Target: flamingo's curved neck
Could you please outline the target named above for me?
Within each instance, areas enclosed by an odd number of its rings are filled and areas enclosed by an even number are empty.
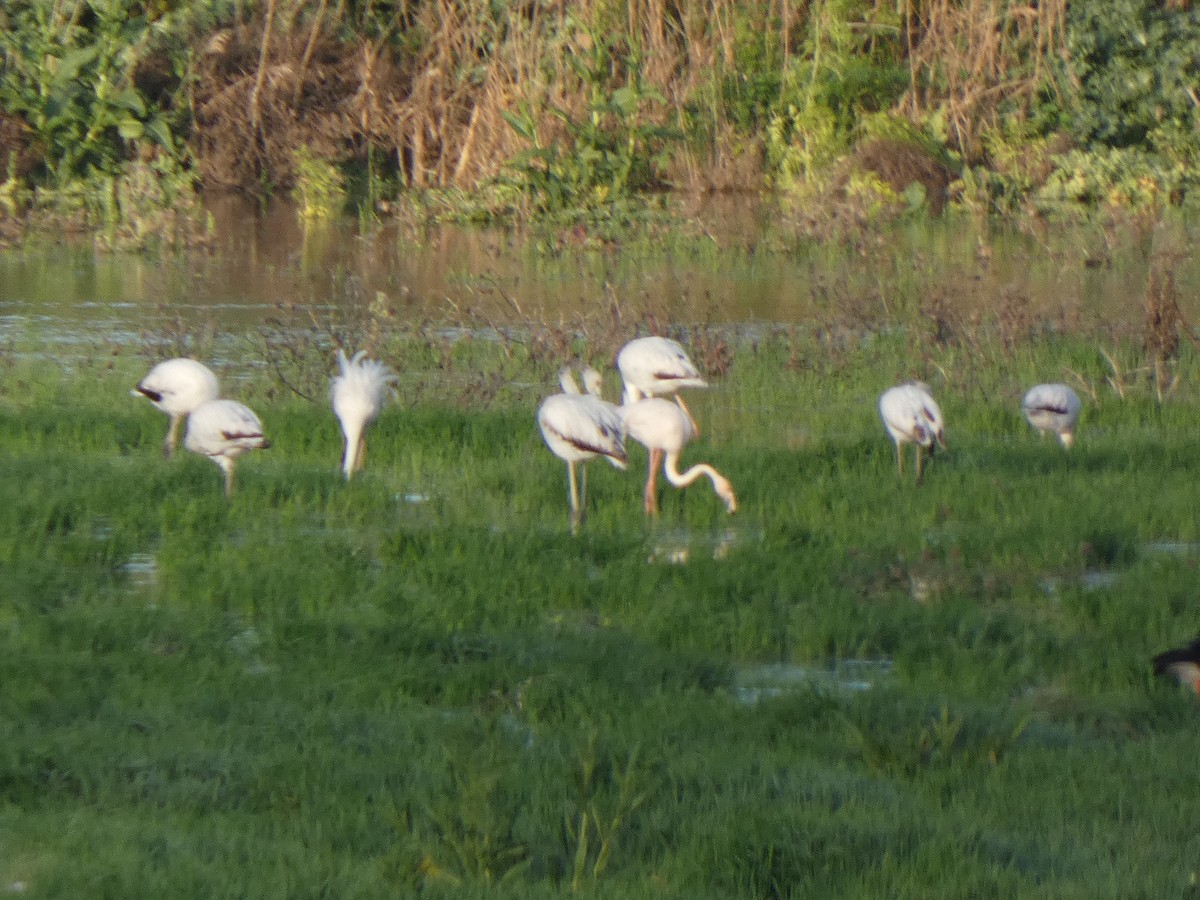
[[[682,488],[690,485],[702,477],[707,476],[713,484],[714,490],[718,489],[718,479],[724,478],[715,468],[705,463],[698,463],[681,474],[678,470],[678,463],[680,452],[667,452],[664,463],[664,472],[669,482],[676,487]]]

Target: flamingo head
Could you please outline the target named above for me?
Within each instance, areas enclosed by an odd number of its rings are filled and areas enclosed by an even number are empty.
[[[737,499],[732,485],[729,480],[722,476],[717,475],[712,478],[714,490],[719,498],[725,503],[728,512],[732,514],[736,512],[738,507]]]
[[[582,379],[585,391],[592,396],[599,397],[603,397],[603,379],[600,373],[590,366],[582,370]]]

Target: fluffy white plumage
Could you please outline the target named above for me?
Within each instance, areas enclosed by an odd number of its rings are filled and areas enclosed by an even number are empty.
[[[1057,434],[1064,447],[1070,448],[1073,444],[1075,429],[1082,407],[1080,398],[1070,386],[1060,383],[1035,385],[1025,395],[1022,402],[1022,410],[1027,421],[1043,435],[1049,432]]]
[[[145,396],[153,405],[170,417],[170,424],[163,444],[164,456],[171,457],[177,445],[180,421],[202,404],[219,398],[219,385],[216,375],[207,367],[198,361],[188,358],[174,358],[156,364],[131,392],[131,396]]]
[[[586,467],[582,471],[582,490],[577,486],[575,467],[597,457],[603,457],[620,470],[626,467],[625,428],[619,409],[599,396],[600,375],[592,370],[586,370],[583,375],[590,393],[581,393],[569,369],[560,371],[561,392],[545,399],[538,409],[537,420],[543,439],[550,450],[567,464],[570,511],[575,527],[582,520],[586,498]]]
[[[903,475],[902,444],[913,443],[916,450],[917,481],[921,481],[923,477],[922,449],[928,449],[931,457],[937,446],[946,447],[942,413],[928,386],[921,382],[911,381],[885,390],[879,400],[878,407],[881,418],[896,447],[898,470]]]
[[[366,358],[366,351],[360,351],[350,358],[339,348],[338,359],[340,374],[332,379],[330,396],[332,408],[339,421],[344,437],[342,467],[347,480],[364,465],[366,449],[365,437],[367,426],[377,418],[389,391],[397,378],[384,363]]]
[[[250,450],[269,448],[270,442],[264,437],[262,423],[249,408],[239,402],[219,398],[202,404],[192,411],[189,417],[184,444],[187,450],[210,457],[225,473],[225,490],[227,495],[231,495],[233,487],[234,465],[236,458]]]
[[[679,458],[683,449],[697,434],[695,422],[678,397],[669,400],[657,397],[649,397],[633,402],[629,402],[620,408],[628,436],[643,444],[650,452],[649,473],[644,492],[644,503],[647,514],[657,514],[656,474],[659,461],[663,459],[663,470],[668,482],[679,488],[684,488],[702,477],[708,476],[716,493],[731,514],[737,510],[736,496],[730,481],[709,464],[698,463],[681,474],[678,469]]]
[[[616,363],[624,384],[624,403],[629,404],[646,397],[675,394],[680,389],[690,387],[706,387],[707,385],[681,345],[674,340],[656,336],[649,336],[628,341],[617,354]]]

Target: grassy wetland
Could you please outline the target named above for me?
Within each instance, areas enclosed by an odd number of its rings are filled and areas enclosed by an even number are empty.
[[[1197,891],[1200,842],[1193,832],[1197,697],[1151,675],[1149,657],[1196,634],[1198,355],[1189,337],[1186,258],[1161,248],[1116,258],[1131,288],[1120,296],[1035,299],[994,260],[951,272],[882,248],[810,288],[817,313],[786,324],[724,324],[632,303],[618,272],[604,314],[534,315],[514,297],[506,320],[458,305],[461,320],[434,324],[376,298],[322,318],[280,305],[255,329],[165,325],[128,343],[58,344],[33,324],[7,332],[0,389],[0,673],[0,892],[37,896],[465,897],[1176,897]],[[703,432],[683,460],[714,462],[736,485],[741,508],[730,517],[705,483],[663,493],[657,522],[640,510],[646,452],[631,446],[629,472],[591,464],[588,520],[576,537],[569,531],[564,466],[541,444],[533,413],[565,361],[607,362],[623,340],[655,328],[682,339],[713,385],[688,397]],[[152,361],[182,348],[215,362],[225,391],[258,411],[274,447],[242,458],[234,498],[225,500],[217,467],[191,454],[162,458],[165,417],[127,392]],[[366,470],[347,484],[338,470],[340,437],[324,396],[337,341],[367,347],[401,374],[398,394],[369,433]],[[928,381],[947,416],[949,451],[934,458],[922,486],[901,477],[874,408],[880,390],[910,376]],[[1018,413],[1025,387],[1070,381],[1086,403],[1075,448],[1037,439]],[[1072,285],[1107,271],[1076,254],[1024,266],[1064,269]]]

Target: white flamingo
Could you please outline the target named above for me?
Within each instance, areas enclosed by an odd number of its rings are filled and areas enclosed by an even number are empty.
[[[729,480],[708,463],[698,463],[681,474],[678,469],[679,458],[683,449],[697,434],[695,422],[678,396],[673,401],[658,397],[650,397],[625,404],[620,408],[628,435],[644,445],[650,452],[649,474],[644,491],[644,506],[647,514],[654,515],[658,512],[656,476],[659,461],[663,459],[663,470],[668,482],[681,489],[706,476],[710,479],[715,492],[731,514],[737,510],[736,494]]]
[[[544,440],[550,450],[567,464],[570,511],[573,527],[583,520],[586,497],[586,461],[598,457],[606,458],[612,465],[622,470],[626,468],[625,429],[621,414],[615,406],[606,402],[598,395],[600,376],[591,369],[583,374],[591,392],[582,395],[569,369],[563,368],[559,378],[562,392],[546,398],[538,408],[537,421]],[[581,464],[582,490],[577,483],[575,466]]]
[[[246,406],[238,402],[225,399],[216,399],[198,406],[189,416],[184,445],[190,451],[207,456],[223,470],[225,477],[225,490],[227,497],[233,493],[234,464],[237,457],[253,449],[266,449],[271,443],[264,437],[262,425],[257,416]]]
[[[693,433],[690,440],[699,435],[699,428],[689,409],[677,392],[684,387],[708,387],[682,346],[672,339],[656,336],[647,336],[628,341],[617,354],[616,364],[624,385],[623,404],[629,405],[648,397],[674,395],[686,415]],[[647,479],[652,482],[656,476],[657,464],[652,452]]]
[[[708,387],[698,370],[679,343],[666,337],[648,336],[634,339],[625,344],[617,354],[616,363],[624,384],[624,403],[629,404],[646,397],[676,394],[680,389],[688,387]]]
[[[132,396],[144,396],[155,406],[170,417],[170,423],[163,445],[164,456],[171,457],[177,445],[180,421],[202,404],[219,398],[219,385],[216,375],[207,367],[198,361],[188,358],[174,358],[156,364],[131,392]]]
[[[1080,398],[1070,386],[1060,383],[1035,385],[1025,395],[1022,402],[1022,410],[1027,421],[1044,436],[1049,432],[1056,433],[1065,448],[1073,447],[1075,429],[1082,407]]]
[[[360,351],[348,359],[343,351],[338,349],[339,374],[333,378],[330,392],[332,408],[340,423],[344,438],[342,468],[347,479],[364,466],[366,449],[366,427],[377,418],[387,394],[397,377],[383,363],[366,358],[366,351]]]
[[[879,399],[878,407],[881,418],[896,447],[898,470],[903,476],[902,445],[906,443],[914,444],[916,451],[917,482],[921,483],[923,476],[923,448],[927,448],[932,458],[937,446],[946,447],[942,413],[928,386],[921,382],[910,381],[886,390]]]

